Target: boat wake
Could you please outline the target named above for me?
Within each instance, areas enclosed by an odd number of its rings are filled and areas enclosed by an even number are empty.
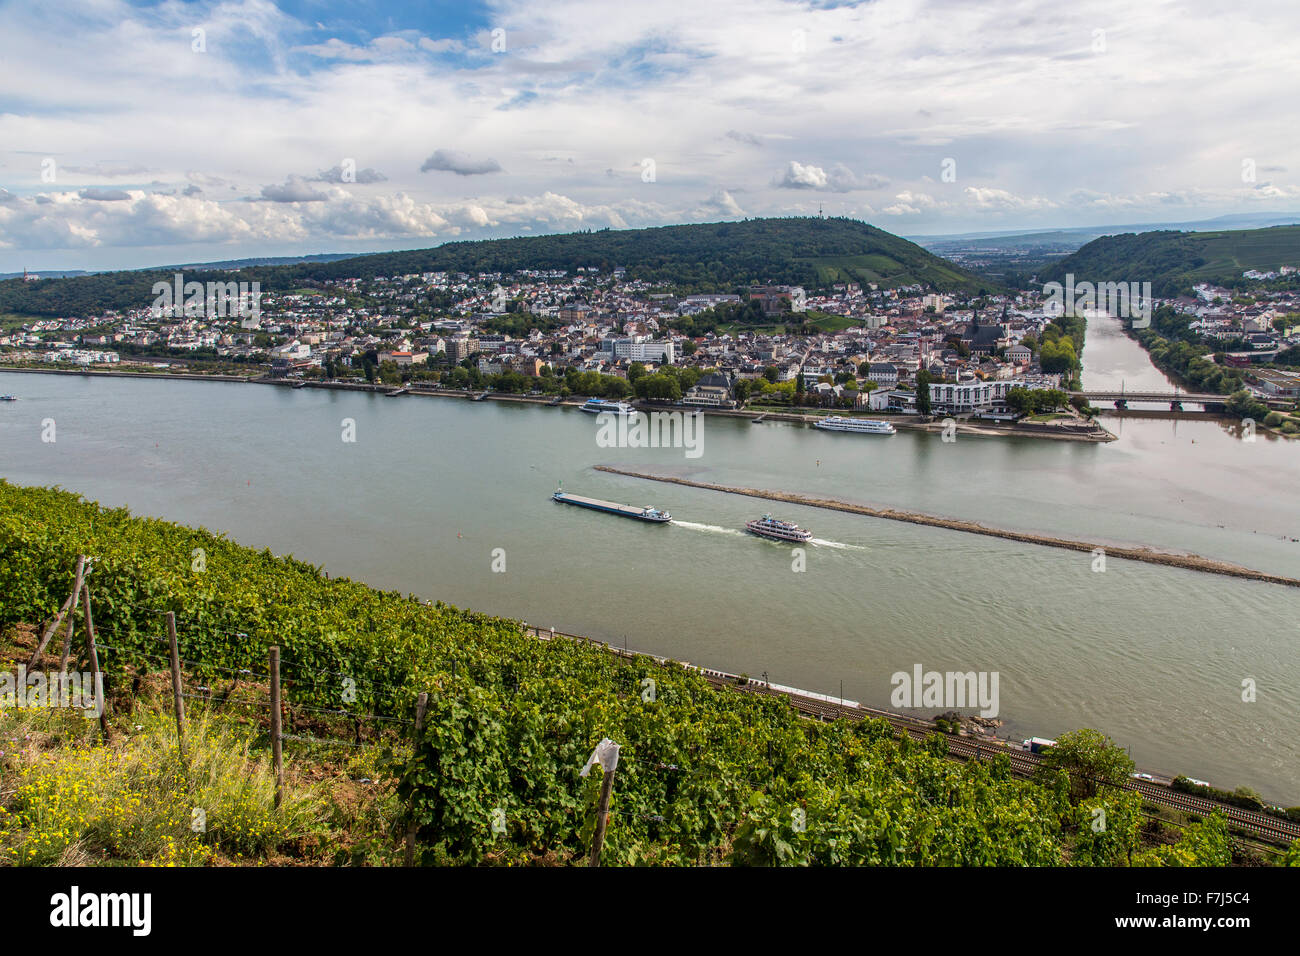
[[[868,550],[866,547],[822,539],[816,538],[812,538],[809,543],[819,547],[824,547],[841,550],[855,550],[864,551]]]
[[[753,537],[741,529],[693,522],[674,519],[673,524],[686,529],[708,533],[744,537]],[[866,547],[818,538],[812,538],[807,543],[818,547],[841,550],[867,551]],[[773,543],[797,546],[798,542],[788,542],[778,541]]]
[[[744,536],[746,533],[738,529],[697,523],[679,520],[675,519],[673,524],[679,527],[710,533],[716,533],[739,536]]]

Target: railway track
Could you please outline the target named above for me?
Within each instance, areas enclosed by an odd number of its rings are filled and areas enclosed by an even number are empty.
[[[873,718],[883,719],[915,739],[922,740],[937,731],[932,721],[909,717],[856,704],[847,704],[770,687],[759,681],[740,683],[737,675],[692,664],[683,665],[700,673],[714,688],[783,698],[804,716],[825,721]],[[1300,824],[1261,813],[1178,791],[1165,784],[1130,778],[1123,787],[1140,793],[1153,803],[1179,811],[1206,814],[1217,811],[1223,813],[1230,823],[1249,835],[1276,845],[1286,846],[1300,838]],[[1003,753],[1010,759],[1013,772],[1022,777],[1031,777],[1041,764],[1040,756],[1008,747],[1000,741],[982,741],[968,737],[946,736],[949,754],[956,759],[979,759]],[[657,655],[626,650],[592,638],[555,631],[549,632],[525,625],[525,630],[540,638],[563,637],[597,645],[620,657],[650,657],[665,665],[670,659]]]
[[[1138,792],[1152,802],[1172,809],[1205,815],[1217,811],[1223,813],[1230,823],[1253,836],[1284,847],[1300,837],[1300,825],[1265,814],[1178,791],[1167,785],[1131,778],[1124,785],[1125,789]],[[712,686],[784,698],[798,711],[806,716],[822,720],[878,718],[887,720],[897,729],[916,739],[924,739],[937,731],[931,722],[864,707],[848,705],[766,688],[761,685],[735,685],[717,672],[703,672]],[[981,759],[1000,753],[1009,757],[1012,769],[1018,776],[1031,777],[1038,768],[1042,759],[1037,755],[1014,750],[999,742],[947,736],[949,754],[960,759]]]

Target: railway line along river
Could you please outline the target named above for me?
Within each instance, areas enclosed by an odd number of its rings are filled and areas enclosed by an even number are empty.
[[[714,484],[782,490],[873,507],[943,516],[1034,535],[1192,553],[1283,577],[1300,578],[1300,445],[1263,434],[1246,443],[1225,421],[1105,419],[1119,440],[1106,444],[963,436],[951,444],[923,431],[874,436],[827,433],[792,423],[709,417],[696,458],[677,448],[601,448],[596,417],[571,408],[188,381],[0,374],[0,390],[21,398],[0,407],[0,477],[22,484],[58,485],[108,505],[219,530],[244,543],[298,556],[340,575],[706,665],[826,693],[891,710],[891,674],[924,670],[998,672],[1003,734],[1050,736],[1080,726],[1098,727],[1128,747],[1142,769],[1195,776],[1224,787],[1249,786],[1281,805],[1300,805],[1300,596],[1293,587],[1115,558],[1099,569],[1093,554],[597,472],[597,464]],[[1084,353],[1084,386],[1171,387],[1112,319],[1094,319]],[[559,481],[576,494],[671,511],[674,524],[655,525],[550,502]],[[801,570],[788,545],[733,533],[766,510],[813,531]],[[1255,682],[1256,700],[1243,701],[1243,681]]]

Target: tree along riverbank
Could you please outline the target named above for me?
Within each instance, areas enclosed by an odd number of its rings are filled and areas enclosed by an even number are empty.
[[[787,492],[724,485],[640,472],[598,464],[595,470],[624,476],[850,513],[1001,538],[1007,540],[1084,552],[1103,552],[1107,556],[1300,588],[1300,579],[1260,571],[1198,555],[1166,552],[1146,548],[1122,547],[995,528],[974,522],[902,510],[877,508],[831,499],[816,498]]]

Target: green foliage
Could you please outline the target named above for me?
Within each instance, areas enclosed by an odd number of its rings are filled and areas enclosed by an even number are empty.
[[[1220,867],[1229,865],[1232,861],[1232,846],[1226,818],[1216,811],[1209,819],[1193,822],[1186,827],[1180,840],[1172,846],[1159,846],[1135,854],[1133,864],[1137,866],[1178,867]]]
[[[881,858],[921,862],[933,859],[1048,862],[1056,858],[1056,817],[1035,815],[1045,797],[1033,785],[977,767],[966,770],[893,736],[887,723],[824,726],[801,719],[785,704],[768,696],[716,691],[690,669],[643,659],[617,665],[603,650],[564,640],[543,641],[523,635],[517,623],[371,589],[346,579],[327,579],[311,564],[238,546],[215,534],[99,508],[63,491],[0,484],[0,625],[41,620],[58,608],[80,552],[95,557],[91,586],[100,633],[114,635],[103,659],[110,690],[124,687],[131,668],[154,666],[161,634],[158,609],[175,611],[184,666],[200,681],[245,668],[264,674],[268,647],[282,647],[285,698],[291,704],[410,719],[418,690],[432,691],[424,733],[409,764],[394,757],[401,795],[410,800],[428,862],[522,862],[544,854],[575,861],[585,853],[592,819],[592,784],[576,775],[594,744],[607,735],[623,746],[606,849],[609,862],[692,863],[719,859],[756,792],[788,805],[802,799],[836,817],[824,822],[809,814],[815,833],[860,826],[846,817],[848,807],[888,819],[871,825],[906,838],[870,843]],[[493,810],[504,811],[505,833],[492,832]],[[943,809],[948,824],[932,821],[926,801]],[[656,682],[656,700],[642,700],[646,677]],[[356,700],[344,697],[344,677],[355,679]],[[195,549],[204,550],[204,571],[195,570]],[[870,860],[865,834],[857,851]]]
[[[1067,403],[1068,397],[1065,392],[1055,389],[1030,389],[1016,387],[1009,390],[1006,397],[1006,404],[1016,411],[1025,414],[1039,414],[1053,411]]]
[[[637,397],[641,399],[657,401],[677,402],[683,397],[679,379],[672,375],[661,372],[652,375],[648,375],[638,378],[635,384],[635,392]]]
[[[1026,803],[1012,806],[1002,798],[1016,791],[1005,762],[971,763],[959,766],[937,759],[924,748],[899,742],[893,768],[882,768],[869,761],[863,771],[872,787],[837,787],[806,773],[791,791],[751,795],[733,841],[731,863],[742,865],[822,865],[1031,866],[1058,865],[1062,862],[1057,823],[1059,808],[1050,793],[1037,789],[1019,792]]]
[[[1225,409],[1228,415],[1239,418],[1250,418],[1258,421],[1266,419],[1268,415],[1268,407],[1245,389],[1241,389],[1231,394],[1225,404]]]
[[[429,691],[425,728],[411,750],[395,744],[385,763],[398,788],[393,806],[410,807],[424,863],[580,862],[589,848],[599,774],[583,779],[578,772],[602,736],[622,746],[603,860],[614,864],[945,865],[1046,865],[1117,862],[1129,852],[1129,797],[1108,790],[1086,795],[1072,808],[1063,769],[1039,785],[1013,777],[1006,754],[984,762],[950,762],[941,734],[918,744],[878,719],[828,724],[805,720],[778,697],[712,688],[701,675],[678,664],[640,657],[618,662],[603,649],[567,639],[541,640],[523,633],[518,623],[326,577],[308,563],[236,545],[219,535],[100,507],[63,491],[0,483],[0,626],[42,621],[61,605],[79,553],[95,558],[90,580],[97,626],[108,639],[103,658],[110,694],[121,695],[134,668],[156,670],[162,630],[158,610],[175,611],[184,666],[197,680],[225,679],[232,669],[264,674],[269,646],[281,646],[284,695],[288,704],[410,720],[419,691]],[[1062,737],[1047,759],[1112,778],[1124,772],[1123,754],[1086,731]],[[1218,860],[1217,831],[1208,825],[1171,860]],[[1091,800],[1101,800],[1115,833],[1102,837],[1082,828]],[[409,818],[405,811],[391,822],[400,833]],[[344,691],[347,677],[355,680],[355,701]]]
[[[1081,729],[1063,734],[1057,740],[1056,745],[1044,752],[1039,772],[1045,778],[1050,778],[1058,772],[1068,774],[1071,803],[1079,804],[1126,783],[1135,765],[1125,751],[1112,743],[1104,734],[1092,729]]]
[[[502,315],[489,317],[482,324],[483,330],[490,333],[505,334],[517,339],[526,338],[532,330],[536,329],[545,332],[550,332],[569,324],[556,318],[550,318],[525,312],[513,312]]]
[[[1132,864],[1134,851],[1139,847],[1139,827],[1142,820],[1142,799],[1139,793],[1131,791],[1108,790],[1079,803],[1076,807],[1073,822],[1075,837],[1070,856],[1072,864],[1083,866],[1123,866]]]
[[[1107,236],[1091,241],[1074,253],[1050,265],[1040,273],[1041,280],[1064,282],[1067,273],[1073,273],[1078,281],[1108,282],[1113,281],[1151,282],[1153,295],[1166,298],[1184,292],[1197,282],[1208,281],[1235,289],[1259,283],[1241,278],[1244,270],[1271,271],[1300,260],[1300,226],[1280,226],[1260,229],[1195,232],[1161,231]],[[1293,275],[1270,284],[1279,288],[1300,288],[1300,279]]]
[[[315,830],[322,807],[316,794],[290,787],[281,808],[274,807],[275,782],[266,752],[252,750],[256,732],[190,716],[184,770],[176,758],[176,730],[171,716],[152,712],[138,718],[142,722],[110,749],[92,745],[97,725],[72,712],[43,713],[16,711],[0,715],[5,737],[23,739],[49,732],[51,718],[63,724],[61,745],[44,748],[6,774],[6,791],[0,794],[0,865],[66,865],[86,861],[131,865],[206,864],[218,850],[233,859],[258,856]],[[192,811],[197,807],[204,812],[204,828],[192,829]]]
[[[643,229],[585,231],[571,234],[446,243],[431,249],[378,253],[333,261],[246,267],[237,273],[240,281],[259,281],[264,291],[293,291],[306,282],[405,275],[433,271],[480,273],[562,269],[595,266],[608,273],[617,265],[626,266],[627,279],[644,280],[689,291],[713,291],[766,283],[818,286],[868,275],[886,287],[919,283],[941,291],[974,290],[991,284],[899,237],[851,218],[785,218],[671,226]],[[152,284],[172,281],[172,270],[109,273],[25,282],[19,278],[0,282],[0,311],[29,315],[72,316],[98,314],[107,309],[147,308],[153,301]],[[517,336],[541,325],[537,317],[510,315],[493,320],[493,328]],[[224,273],[212,271],[211,279],[225,279]],[[873,256],[869,263],[856,257]]]
[[[931,377],[928,371],[923,369],[917,372],[916,381],[916,404],[918,415],[927,416],[931,413],[931,402],[930,391]]]
[[[1241,371],[1218,364],[1209,359],[1211,350],[1190,327],[1191,319],[1166,305],[1158,307],[1153,313],[1151,327],[1134,333],[1140,344],[1147,350],[1152,361],[1158,368],[1180,380],[1189,388],[1199,391],[1226,394],[1242,389]]]

